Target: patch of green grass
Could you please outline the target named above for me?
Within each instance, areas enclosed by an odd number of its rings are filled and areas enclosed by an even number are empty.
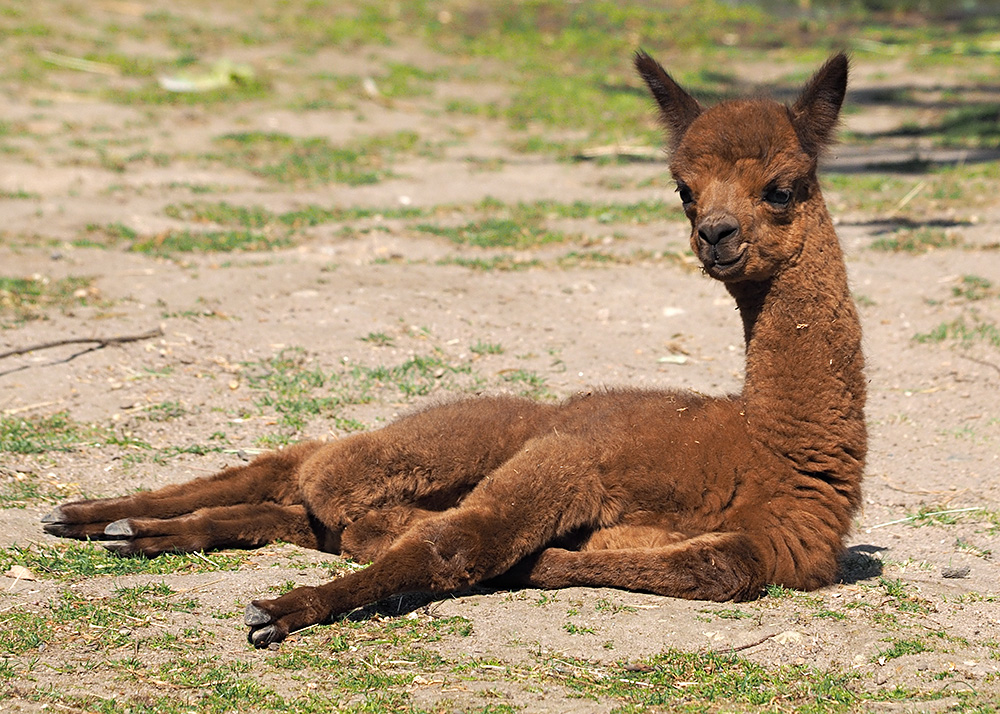
[[[264,362],[246,364],[250,388],[260,391],[260,397],[254,402],[258,407],[271,409],[278,414],[278,423],[282,433],[290,437],[305,428],[310,418],[323,414],[337,411],[347,403],[367,403],[372,397],[364,391],[364,384],[357,393],[347,389],[337,389],[340,385],[333,380],[330,374],[312,366],[304,350],[297,348],[290,348],[281,351],[278,355]],[[319,394],[315,392],[325,387],[327,391]],[[341,427],[351,426],[345,422]]]
[[[947,526],[954,525],[958,523],[962,514],[954,509],[949,509],[933,506],[921,506],[916,513],[911,514],[907,518],[907,523],[912,526],[917,527],[928,525]]]
[[[22,418],[11,416],[0,416],[0,453],[38,454],[54,451],[70,451],[93,434],[89,429],[70,419],[64,411],[47,417]]]
[[[390,163],[397,155],[413,153],[419,144],[419,136],[412,132],[400,132],[391,135],[367,137],[346,145],[333,146],[324,138],[298,138],[275,132],[244,132],[224,135],[215,141],[222,153],[213,157],[230,166],[247,169],[257,175],[282,184],[297,184],[316,185],[334,183],[357,185],[376,183],[391,175]]]
[[[543,0],[526,6],[496,4],[472,8],[457,4],[449,9],[449,23],[428,22],[429,40],[448,53],[499,61],[507,73],[499,81],[517,77],[509,103],[481,108],[468,104],[453,104],[451,108],[501,114],[514,129],[534,131],[535,125],[577,130],[583,135],[573,143],[610,142],[631,139],[640,134],[642,143],[657,144],[662,134],[651,120],[644,125],[636,119],[652,116],[646,91],[641,90],[626,59],[639,45],[655,52],[669,36],[671,47],[724,47],[723,40],[732,33],[740,33],[744,50],[764,27],[762,9],[741,7],[739,11],[720,2],[699,2],[657,7],[607,2],[565,3]],[[706,100],[732,93],[735,80],[720,73],[676,68],[680,80]]]
[[[34,543],[25,547],[14,545],[0,551],[0,570],[5,571],[12,565],[17,564],[27,568],[40,577],[64,581],[72,581],[104,575],[117,577],[138,574],[196,573],[237,570],[249,556],[246,551],[214,552],[208,555],[194,554],[164,554],[155,558],[135,557],[124,558],[110,553],[93,542],[61,541],[53,545]]]
[[[348,405],[369,403],[379,392],[390,390],[396,393],[391,397],[408,399],[428,394],[437,389],[463,389],[454,379],[461,376],[469,380],[469,389],[479,384],[472,376],[471,368],[464,365],[453,365],[437,356],[414,356],[395,366],[354,366],[328,372],[314,366],[305,351],[299,348],[287,348],[269,360],[245,365],[250,386],[261,394],[255,402],[259,408],[272,409],[276,412],[281,433],[271,439],[287,439],[305,429],[310,419],[320,416],[331,417],[338,428],[349,431],[365,428],[361,423],[340,416],[341,410]]]
[[[170,204],[163,210],[166,216],[188,221],[214,223],[222,225],[234,225],[247,228],[262,229],[272,225],[277,221],[274,213],[261,206],[241,206],[222,201],[220,202],[203,202],[179,204]]]
[[[72,276],[55,280],[42,276],[35,276],[23,278],[0,276],[0,318],[7,317],[19,321],[41,318],[47,308],[65,309],[75,305],[84,305],[93,298],[93,278],[78,276]]]
[[[826,173],[822,179],[825,194],[836,212],[858,211],[881,220],[888,214],[900,215],[916,222],[941,214],[942,210],[953,209],[958,216],[975,216],[1000,188],[1000,163],[994,161],[977,164],[946,165],[921,171],[918,176],[908,177],[895,173]]]
[[[3,622],[4,626],[0,630],[0,651],[8,655],[18,655],[45,647],[52,637],[53,623],[47,615],[27,608],[15,608],[10,612],[5,614]]]
[[[936,124],[905,127],[894,133],[901,135],[931,136],[938,146],[959,146],[972,147],[987,146],[994,147],[1000,145],[1000,103],[964,105],[950,110]]]
[[[214,231],[198,232],[185,230],[167,232],[155,236],[138,239],[129,247],[129,251],[147,254],[167,256],[176,253],[203,252],[264,251],[289,245],[292,241],[288,235],[273,235],[247,230]]]
[[[879,576],[878,581],[878,587],[891,599],[897,610],[904,613],[919,614],[926,614],[934,610],[933,605],[927,600],[911,593],[906,584],[902,580]]]
[[[622,604],[606,598],[600,598],[595,605],[595,609],[599,612],[608,612],[615,614],[623,612],[630,613],[634,613],[638,612],[638,608],[631,606]]]
[[[494,271],[507,272],[523,271],[535,267],[540,267],[542,262],[534,259],[526,260],[508,255],[502,255],[485,258],[466,258],[458,256],[453,256],[436,261],[436,265],[453,265],[473,270],[488,272]]]
[[[554,396],[548,389],[546,385],[546,379],[537,374],[523,369],[504,371],[501,376],[505,383],[516,388],[519,394],[535,399],[550,398]]]
[[[921,343],[940,343],[948,341],[954,341],[966,347],[974,343],[981,342],[996,348],[1000,348],[1000,328],[994,323],[973,313],[968,315],[969,321],[964,315],[950,322],[942,323],[928,333],[920,333],[914,336],[914,340]]]
[[[619,703],[618,711],[639,712],[652,708],[670,710],[697,701],[701,710],[806,711],[844,711],[859,697],[852,692],[855,676],[821,671],[804,666],[763,667],[745,660],[725,655],[693,653],[670,650],[627,669],[620,666],[603,667],[561,658],[559,667],[545,667],[548,678],[563,681],[566,687],[582,696],[606,698]]]
[[[12,190],[0,190],[0,199],[37,199],[41,198],[41,194],[26,191],[22,189]]]
[[[563,623],[563,630],[572,635],[585,634],[596,634],[594,628],[585,626],[581,626],[571,622]]]
[[[962,241],[960,236],[950,231],[930,228],[897,230],[893,236],[875,239],[870,245],[871,249],[887,252],[904,252],[914,254],[924,253],[936,249],[952,248],[961,245]]]
[[[283,213],[276,217],[279,222],[292,228],[297,228],[333,222],[345,222],[380,217],[386,219],[401,219],[422,217],[430,214],[435,210],[411,206],[385,207],[376,208],[360,207],[322,207],[311,204],[299,209]]]
[[[603,224],[642,224],[662,220],[676,220],[682,215],[679,205],[658,200],[629,203],[607,203],[576,201],[569,203],[550,201],[524,202],[508,204],[489,197],[468,209],[482,215],[478,218],[458,227],[424,223],[414,226],[418,230],[446,237],[459,244],[491,248],[528,248],[555,242],[583,239],[581,235],[567,234],[548,225],[552,221],[564,219],[590,220]]]
[[[367,335],[358,339],[377,346],[394,346],[394,339],[389,335],[383,332],[372,332]]]
[[[156,422],[162,422],[171,421],[189,413],[187,409],[178,401],[166,401],[161,403],[150,405],[142,410],[143,417],[149,421]]]
[[[998,295],[998,291],[990,280],[976,275],[964,275],[960,278],[959,285],[953,286],[952,291],[953,295],[967,300],[974,301],[982,300],[990,297],[994,297]]]
[[[469,348],[474,354],[485,355],[491,354],[496,355],[503,354],[505,350],[500,343],[490,343],[479,340]]]
[[[431,84],[440,79],[446,78],[449,72],[443,69],[433,71],[422,69],[410,64],[389,61],[385,63],[386,74],[373,78],[380,94],[389,98],[410,98],[430,95],[432,90]]]
[[[30,505],[36,505],[42,503],[54,503],[61,499],[62,494],[55,494],[42,487],[37,476],[18,473],[3,479],[0,483],[0,508],[24,508]]]
[[[872,662],[881,663],[907,655],[930,651],[933,650],[923,640],[917,639],[903,639],[895,640],[889,647],[878,650],[871,660]]]
[[[559,231],[551,230],[539,225],[529,225],[506,218],[487,218],[456,227],[450,227],[428,224],[420,224],[416,226],[418,230],[447,238],[456,244],[490,248],[502,247],[525,248],[568,240],[568,236]]]

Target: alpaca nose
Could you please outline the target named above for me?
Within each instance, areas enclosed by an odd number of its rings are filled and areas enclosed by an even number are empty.
[[[740,230],[740,225],[736,218],[730,214],[725,213],[723,214],[716,214],[706,218],[698,227],[698,235],[702,241],[710,245],[714,246],[723,240],[734,236],[738,234]]]

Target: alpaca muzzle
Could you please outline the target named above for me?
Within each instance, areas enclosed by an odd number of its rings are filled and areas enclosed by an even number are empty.
[[[738,220],[730,212],[718,212],[710,214],[696,225],[696,253],[707,271],[714,277],[725,277],[719,271],[735,267],[744,256],[742,233]]]

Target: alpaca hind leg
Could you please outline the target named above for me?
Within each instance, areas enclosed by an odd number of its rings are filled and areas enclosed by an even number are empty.
[[[141,555],[152,557],[165,552],[194,552],[227,548],[256,548],[277,540],[282,540],[307,548],[323,550],[326,540],[326,529],[300,505],[287,506],[274,503],[263,503],[205,508],[193,513],[166,519],[144,518],[127,518],[113,522],[106,527],[103,537],[117,539],[104,542],[104,547],[118,555]]]
[[[589,456],[592,446],[587,440],[563,435],[554,435],[529,441],[523,450],[481,482],[458,506],[416,522],[367,568],[344,576],[322,586],[298,588],[277,599],[255,601],[248,606],[245,621],[251,628],[249,639],[258,648],[283,639],[290,632],[398,593],[418,591],[451,592],[496,576],[542,546],[581,527],[592,527],[617,517],[616,507],[603,487],[595,461]]]
[[[202,508],[269,501],[288,504],[301,502],[295,474],[304,461],[323,445],[319,442],[306,442],[286,449],[265,454],[244,466],[228,468],[215,475],[149,492],[141,492],[126,497],[85,500],[60,505],[42,519],[45,531],[53,535],[77,539],[100,538],[110,523],[127,518],[171,518],[192,513]]]
[[[758,597],[767,583],[771,569],[762,540],[745,533],[728,532],[703,534],[672,545],[656,548],[637,548],[577,551],[549,548],[532,557],[525,565],[526,574],[522,581],[526,585],[548,589],[577,586],[608,587],[647,592],[686,599],[720,601],[752,599]]]
[[[343,529],[372,511],[402,507],[413,507],[429,511],[441,511],[453,507],[484,478],[510,458],[541,428],[554,407],[507,396],[470,399],[439,405],[400,419],[376,431],[355,435],[327,445],[302,469],[299,478],[304,501],[313,513],[332,530]]]

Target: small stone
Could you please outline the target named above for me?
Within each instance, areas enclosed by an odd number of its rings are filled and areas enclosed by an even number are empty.
[[[968,577],[971,571],[970,566],[962,566],[960,567],[947,567],[942,569],[942,577],[948,579],[959,579]]]

